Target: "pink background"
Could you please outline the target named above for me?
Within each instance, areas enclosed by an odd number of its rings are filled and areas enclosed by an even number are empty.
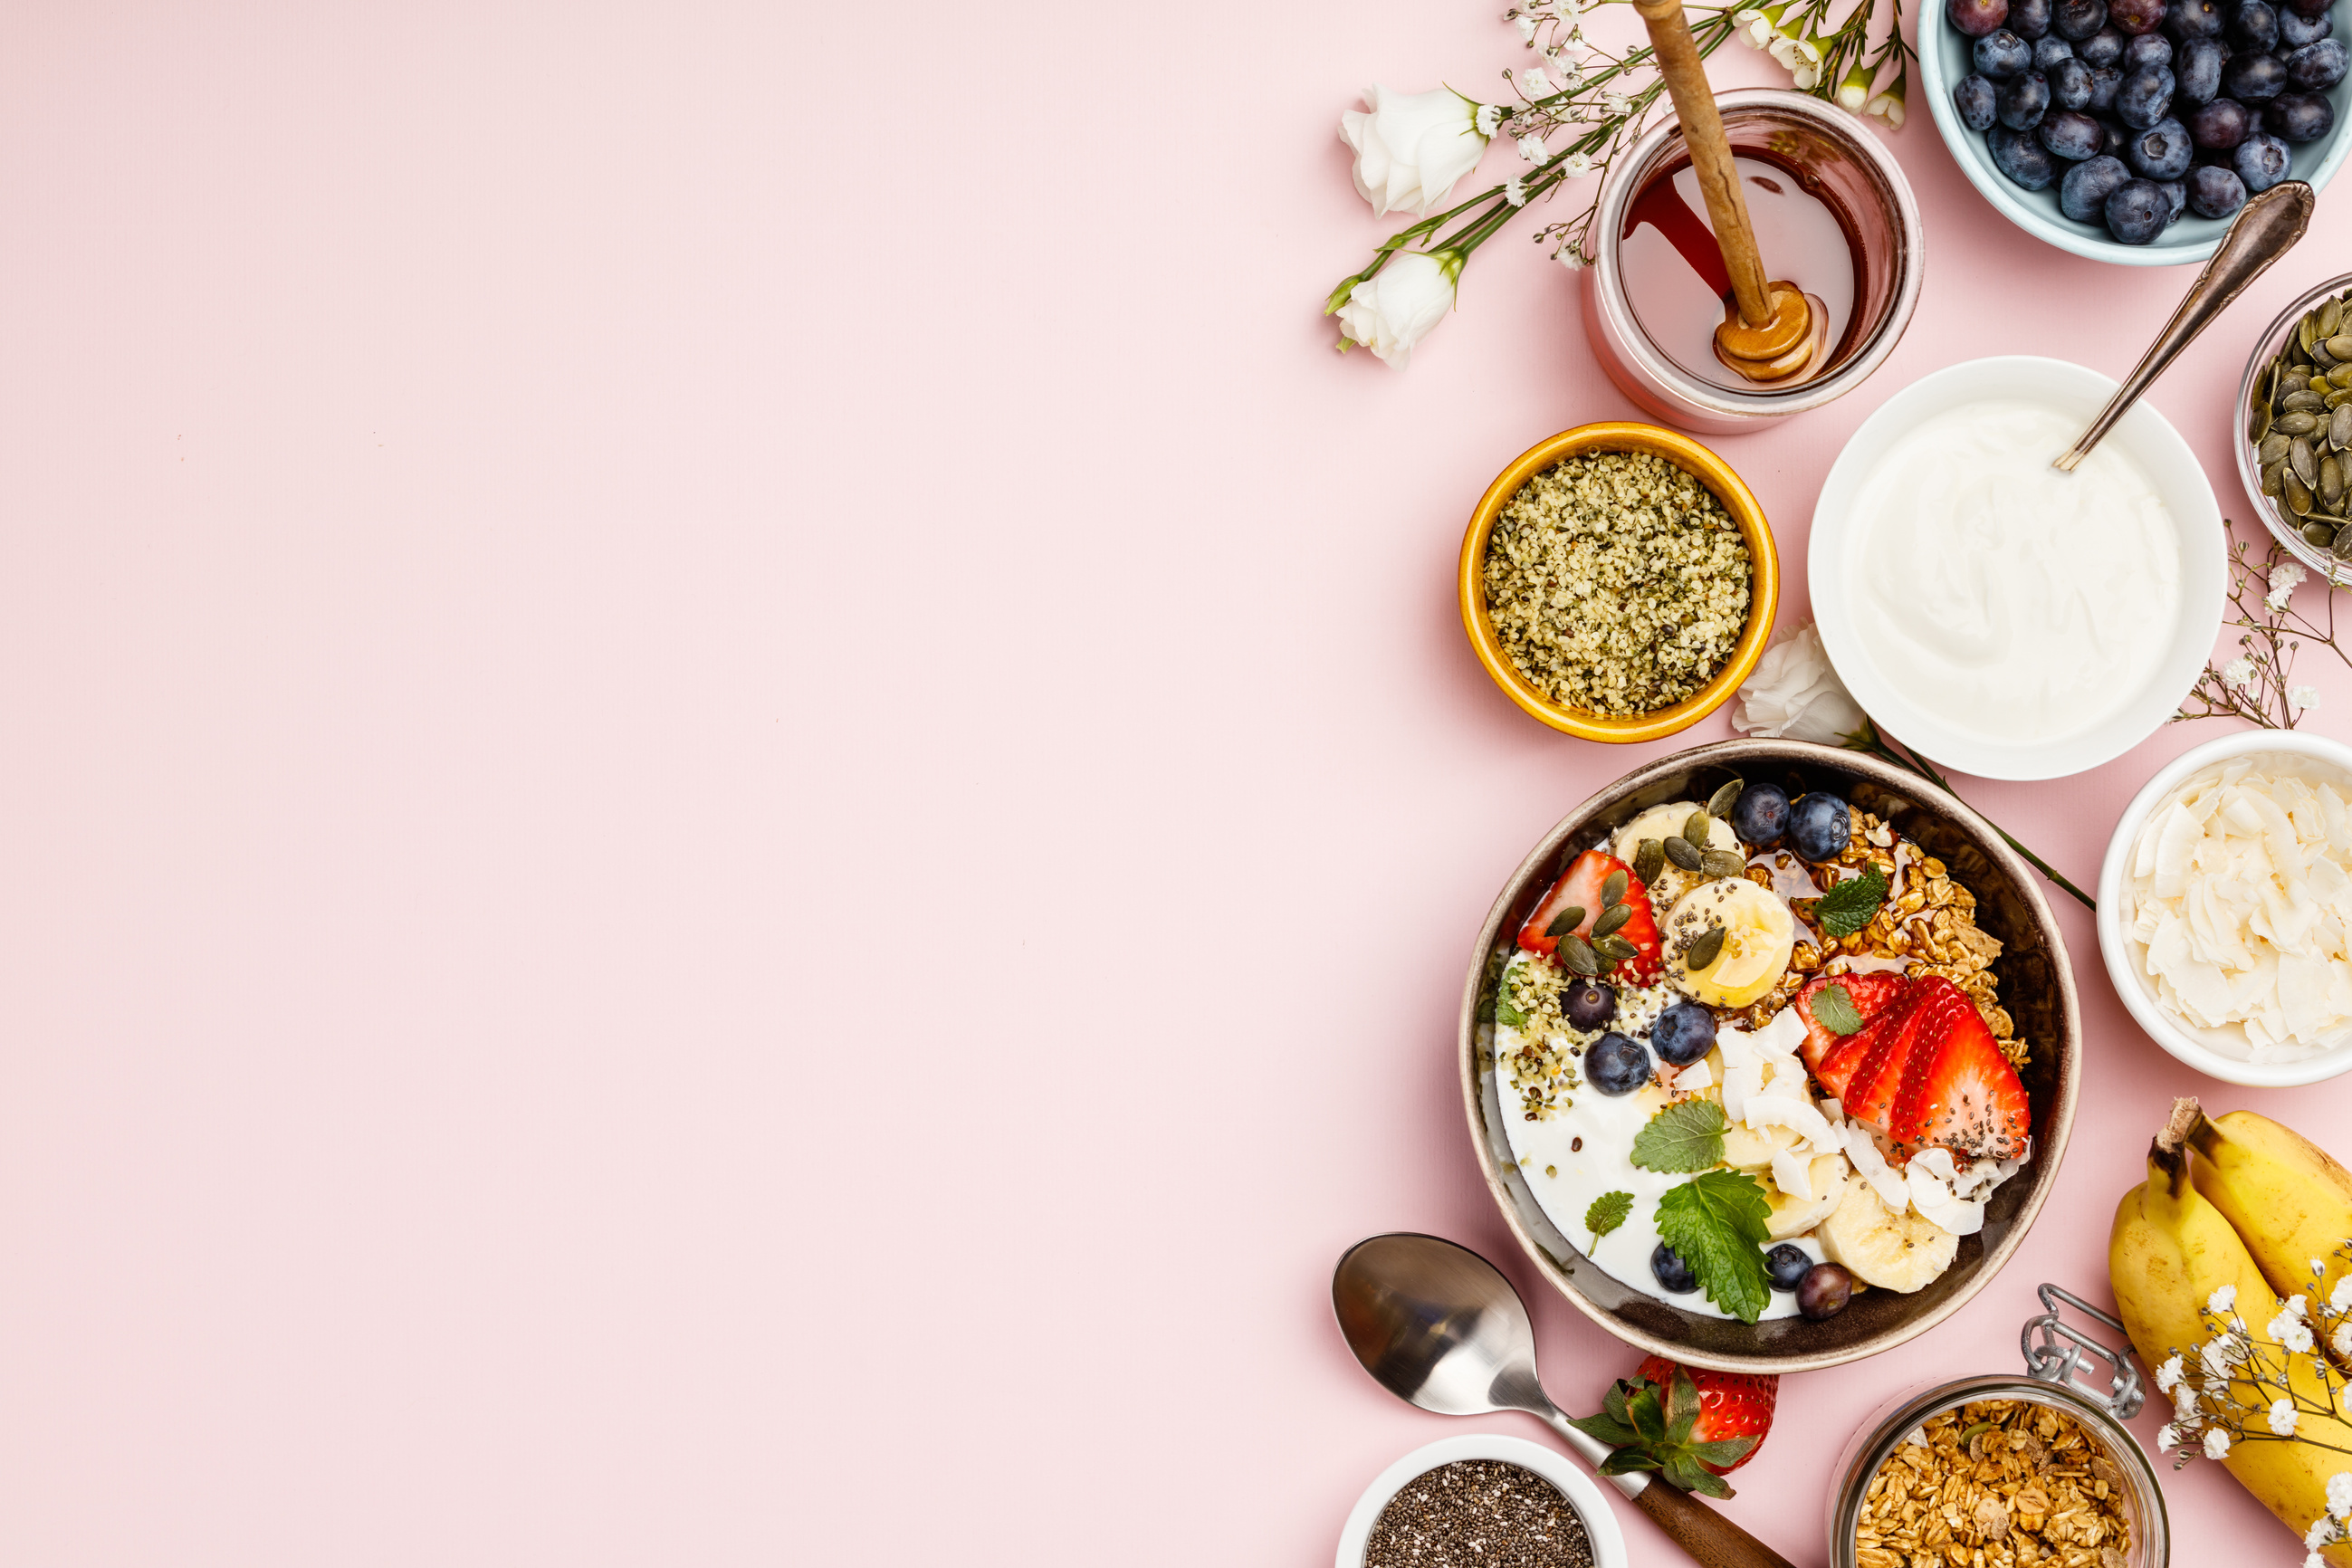
[[[1412,1227],[1459,1237],[1531,1286],[1477,1180],[1453,1083],[1452,1018],[1473,932],[1522,851],[1581,797],[1650,755],[1726,734],[1721,718],[1662,745],[1604,751],[1525,720],[1472,662],[1451,598],[1460,528],[1493,473],[1543,436],[1629,410],[1588,358],[1569,277],[1507,232],[1408,374],[1333,353],[1317,302],[1389,230],[1349,190],[1334,122],[1367,82],[1489,90],[1517,39],[1484,5],[1095,7],[22,4],[0,20],[0,1561],[46,1564],[1319,1563],[1373,1473],[1457,1425],[1394,1404],[1355,1368],[1329,1320],[1328,1268],[1361,1235]],[[2040,1279],[2102,1293],[2106,1224],[2171,1093],[2269,1109],[2352,1153],[2352,1086],[2243,1094],[2180,1069],[2130,1026],[2103,976],[2087,917],[2062,900],[2089,1026],[2086,1103],[2053,1207],[1975,1308],[1895,1358],[1793,1380],[1732,1512],[1809,1563],[1833,1452],[1892,1386],[2016,1364],[2016,1331]],[[1846,434],[1895,387],[1959,357],[2037,351],[2121,374],[2189,279],[2075,261],[2011,229],[1964,184],[1920,105],[1894,142],[1925,205],[1933,254],[1920,317],[1870,389],[1773,433],[1716,442],[1770,510],[1798,623],[1810,500]],[[2156,387],[2239,517],[2222,415],[2256,327],[2347,255],[2352,215],[2332,193],[2311,237]],[[2170,728],[2111,766],[2045,787],[1962,782],[1967,796],[2086,882],[2120,804],[2207,726]],[[2300,1549],[2216,1468],[2168,1479],[2183,1562],[2294,1562]],[[1633,1358],[1531,1289],[1551,1391],[1584,1407]],[[2347,733],[2352,682],[2335,669],[2315,727]],[[1627,1510],[1638,1560],[1678,1560]],[[1744,53],[1717,79],[1775,79]]]

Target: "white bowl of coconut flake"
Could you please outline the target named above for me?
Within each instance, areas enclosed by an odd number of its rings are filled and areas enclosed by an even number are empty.
[[[2257,729],[2194,748],[2159,771],[2126,807],[2108,844],[2098,885],[2096,923],[2102,956],[2120,998],[2144,1030],[2172,1056],[2208,1076],[2245,1086],[2279,1087],[2314,1083],[2352,1069],[2352,747],[2315,734]]]

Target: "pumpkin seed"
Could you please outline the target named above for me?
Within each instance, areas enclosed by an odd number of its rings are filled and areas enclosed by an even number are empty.
[[[2330,372],[2329,379],[2336,387],[2352,387],[2352,365],[2347,365]]]
[[[1599,975],[1602,966],[1594,950],[1581,938],[1571,933],[1561,937],[1558,949],[1558,955],[1561,963],[1574,973],[1590,977]]]
[[[1610,873],[1604,880],[1601,891],[1601,908],[1605,910],[1622,902],[1628,887],[1628,876],[1625,870],[1620,869]]]
[[[2321,345],[2330,356],[2338,362],[2352,361],[2352,335],[2332,335],[2325,338]]]
[[[1712,820],[1704,809],[1695,810],[1684,825],[1682,837],[1694,847],[1703,850],[1710,843]]]
[[[2274,463],[2264,468],[2263,471],[2261,489],[2265,495],[2276,498],[2282,494],[2282,478],[2286,468],[2286,459],[2283,457]]]
[[[2256,407],[2250,421],[2248,437],[2250,441],[2259,443],[2269,437],[2273,421],[2273,413],[2266,403]]]
[[[1709,816],[1717,818],[1727,819],[1744,789],[1744,781],[1735,778],[1719,788],[1707,801],[1706,809]]]
[[[1655,880],[1663,868],[1664,857],[1662,842],[1654,838],[1644,838],[1638,844],[1632,863],[1632,868],[1635,876],[1646,884]]]
[[[2284,458],[2287,454],[2291,439],[2281,434],[2273,432],[2260,439],[2257,453],[2258,466],[2266,467]]]
[[[2313,510],[2314,499],[2307,486],[2291,468],[2281,479],[2285,499],[2290,509],[2298,519]]]
[[[2336,533],[2330,546],[2331,552],[2339,557],[2352,556],[2352,524],[2348,524]]]
[[[2307,436],[2319,427],[2319,422],[2315,416],[2305,411],[2298,410],[2280,416],[2273,423],[2272,427],[2291,437]]]
[[[2300,411],[2318,413],[2325,406],[2323,395],[2307,390],[2299,389],[2287,395],[2281,404],[2281,412],[2285,413]]]
[[[2332,510],[2341,504],[2346,489],[2342,458],[2332,454],[2320,460],[2318,493],[2324,503]]]
[[[2296,345],[2305,353],[2308,355],[2317,339],[2315,316],[2306,314],[2297,324],[2294,334]]]
[[[1720,955],[1727,934],[1722,926],[1714,926],[1691,942],[1684,954],[1685,964],[1691,973],[1700,972],[1711,966]]]
[[[1701,852],[1685,839],[1679,837],[1670,837],[1663,841],[1663,852],[1666,859],[1684,870],[1698,871],[1701,865]]]
[[[2343,321],[2343,306],[2341,300],[2331,299],[2323,302],[2317,310],[2319,333],[2332,338],[2337,331]]]
[[[1581,906],[1569,906],[1561,910],[1548,925],[1545,935],[1556,938],[1574,932],[1583,922],[1586,912]]]
[[[2352,391],[2344,395],[2347,401],[2346,405],[2340,405],[2331,413],[2327,438],[2329,447],[2341,450],[2352,446]]]
[[[1608,935],[1623,926],[1632,916],[1633,910],[1631,905],[1621,903],[1608,907],[1595,921],[1591,933],[1595,940]]]
[[[2327,407],[2331,410],[2341,405],[2347,401],[2352,401],[2352,390],[2336,390],[2326,395],[2324,400]]]
[[[1745,870],[1747,862],[1744,857],[1734,851],[1716,849],[1708,849],[1702,854],[1702,873],[1709,879],[1717,879],[1739,876]]]
[[[2316,548],[2328,548],[2338,531],[2329,524],[2322,522],[2311,522],[2304,525],[2299,531],[2306,542]]]
[[[2279,361],[2274,360],[2265,369],[2258,381],[2256,394],[2259,402],[2267,405],[2274,395],[2280,374],[2281,365]]]
[[[1620,963],[1638,957],[1638,951],[1629,940],[1619,934],[1598,939],[1592,945],[1596,952],[1605,959]]]
[[[2316,484],[2318,477],[2317,457],[2309,440],[2298,436],[2291,441],[2288,457],[2289,468],[2307,487]]]

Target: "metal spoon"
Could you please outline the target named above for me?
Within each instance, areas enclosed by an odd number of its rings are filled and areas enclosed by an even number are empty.
[[[1524,1304],[1508,1281],[1481,1256],[1441,1238],[1410,1232],[1370,1237],[1342,1255],[1332,1280],[1334,1308],[1343,1335],[1365,1369],[1389,1391],[1418,1407],[1445,1415],[1482,1415],[1511,1409],[1535,1415],[1553,1427],[1574,1453],[1597,1468],[1612,1450],[1572,1426],[1545,1393],[1538,1378],[1532,1327]],[[1645,1473],[1604,1478],[1698,1562],[1709,1568],[1791,1568],[1785,1560],[1694,1496]]]
[[[2221,244],[2148,351],[2074,447],[2053,463],[2057,469],[2071,472],[2185,347],[2249,285],[2298,241],[2305,231],[2315,202],[2312,187],[2301,181],[2278,184],[2251,198],[2241,209]]]

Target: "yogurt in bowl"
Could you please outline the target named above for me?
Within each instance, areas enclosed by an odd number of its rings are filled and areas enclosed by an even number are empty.
[[[1873,718],[1930,757],[1984,777],[2034,780],[2080,772],[2122,753],[2168,721],[2201,671],[2220,626],[2227,585],[2227,539],[2210,484],[2185,441],[2146,401],[2135,405],[2073,474],[2050,467],[2112,394],[2116,384],[2083,367],[2032,356],[1971,361],[1931,374],[1896,395],[1855,432],[1832,469],[1817,505],[1808,556],[1813,603],[1825,649],[1855,698]]]

